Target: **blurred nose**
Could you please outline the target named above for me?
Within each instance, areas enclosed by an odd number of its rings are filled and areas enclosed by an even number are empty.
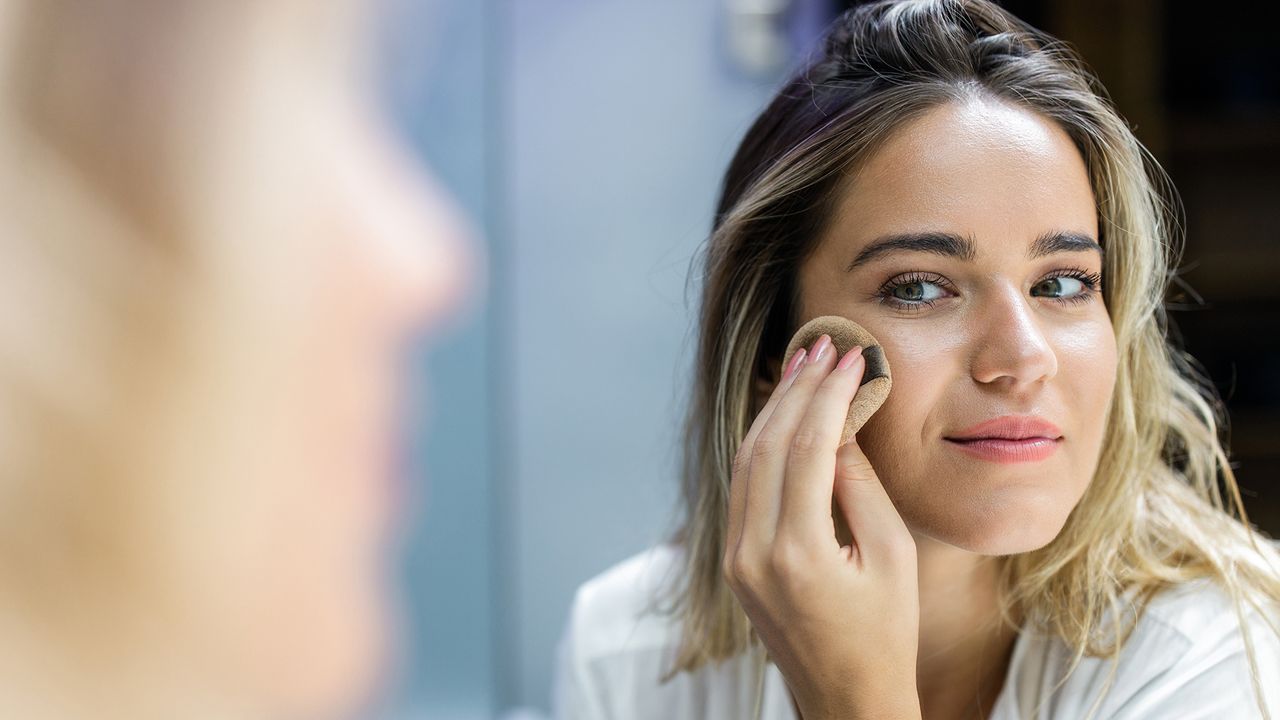
[[[971,374],[977,382],[1015,392],[1029,388],[1056,375],[1057,369],[1057,356],[1036,313],[1033,299],[1025,296],[1015,287],[1001,289],[983,308],[977,326],[980,330],[971,363]]]
[[[374,174],[381,179],[371,190],[380,194],[382,201],[365,205],[378,210],[367,219],[377,227],[373,234],[382,250],[381,274],[382,290],[392,311],[392,320],[401,328],[411,328],[420,336],[436,329],[454,316],[477,284],[483,280],[473,230],[453,201],[430,173],[415,162],[406,150],[384,132],[378,140],[375,161],[380,171]]]

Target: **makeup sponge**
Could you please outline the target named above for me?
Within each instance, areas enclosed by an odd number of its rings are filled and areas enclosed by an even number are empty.
[[[839,357],[856,345],[862,346],[866,364],[861,384],[850,407],[839,444],[847,442],[881,406],[889,394],[891,387],[891,378],[889,366],[879,343],[865,328],[841,316],[819,316],[805,323],[795,334],[789,343],[783,358],[782,367],[787,367],[794,353],[803,348],[809,348],[823,334],[829,335]]]

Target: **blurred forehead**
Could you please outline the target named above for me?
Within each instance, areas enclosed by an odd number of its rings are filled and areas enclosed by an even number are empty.
[[[829,231],[839,237],[842,247],[855,249],[882,234],[908,232],[948,232],[973,238],[981,256],[984,247],[1007,246],[1021,254],[1030,241],[1048,231],[1072,231],[1097,238],[1096,208],[1084,160],[1067,134],[1053,122],[1033,112],[1000,100],[981,98],[946,103],[898,128],[855,172],[841,192]]]

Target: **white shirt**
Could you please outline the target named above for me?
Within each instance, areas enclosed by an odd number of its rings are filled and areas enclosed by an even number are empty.
[[[654,610],[652,603],[674,573],[681,571],[679,548],[660,546],[620,563],[579,587],[559,648],[552,711],[557,720],[751,720],[756,701],[760,653],[749,653],[659,682],[671,662],[681,634],[677,618]],[[1205,578],[1162,593],[1153,598],[1123,649],[1112,686],[1094,717],[1100,720],[1240,719],[1261,718],[1249,677],[1249,663],[1230,596]],[[1005,681],[989,720],[1083,720],[1101,694],[1112,666],[1111,658],[1084,658],[1060,688],[1054,689],[1073,656],[1063,641],[1025,628],[1017,637]],[[1251,606],[1245,606],[1265,701],[1272,718],[1280,720],[1280,640]],[[765,665],[761,720],[794,720],[795,716],[782,677],[774,664]]]

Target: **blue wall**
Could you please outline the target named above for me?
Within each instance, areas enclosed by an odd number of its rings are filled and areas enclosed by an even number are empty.
[[[722,61],[716,36],[722,2],[598,0],[591,2],[511,2],[510,105],[506,123],[508,240],[513,260],[516,363],[512,366],[516,431],[513,446],[512,590],[519,601],[508,607],[512,666],[503,668],[504,699],[546,708],[552,675],[551,659],[576,585],[661,538],[673,527],[679,421],[683,408],[697,283],[684,293],[690,260],[707,234],[720,178],[738,139],[765,98],[761,83],[736,80]]]
[[[725,57],[725,2],[677,0],[393,0],[386,42],[388,100],[408,135],[483,231],[489,265],[483,305],[427,361],[429,421],[423,433],[428,485],[407,559],[411,648],[393,716],[445,718],[496,717],[514,707],[548,710],[554,654],[573,591],[584,580],[661,539],[673,528],[678,440],[698,286],[687,278],[691,260],[707,234],[721,175],[737,142],[779,77],[748,77]]]
[[[493,289],[504,256],[502,234],[495,231],[497,154],[494,138],[499,118],[494,106],[498,88],[493,79],[492,2],[463,0],[393,0],[387,4],[384,43],[386,95],[394,117],[423,160],[468,215],[475,230],[476,253],[487,260],[487,282],[474,289],[471,306],[421,362],[425,381],[414,454],[420,481],[409,516],[413,522],[405,553],[405,658],[389,717],[466,719],[494,717],[497,711],[495,557],[500,546],[495,517],[495,498],[500,495],[499,469],[506,450],[500,426],[503,372],[495,360],[502,291]]]

